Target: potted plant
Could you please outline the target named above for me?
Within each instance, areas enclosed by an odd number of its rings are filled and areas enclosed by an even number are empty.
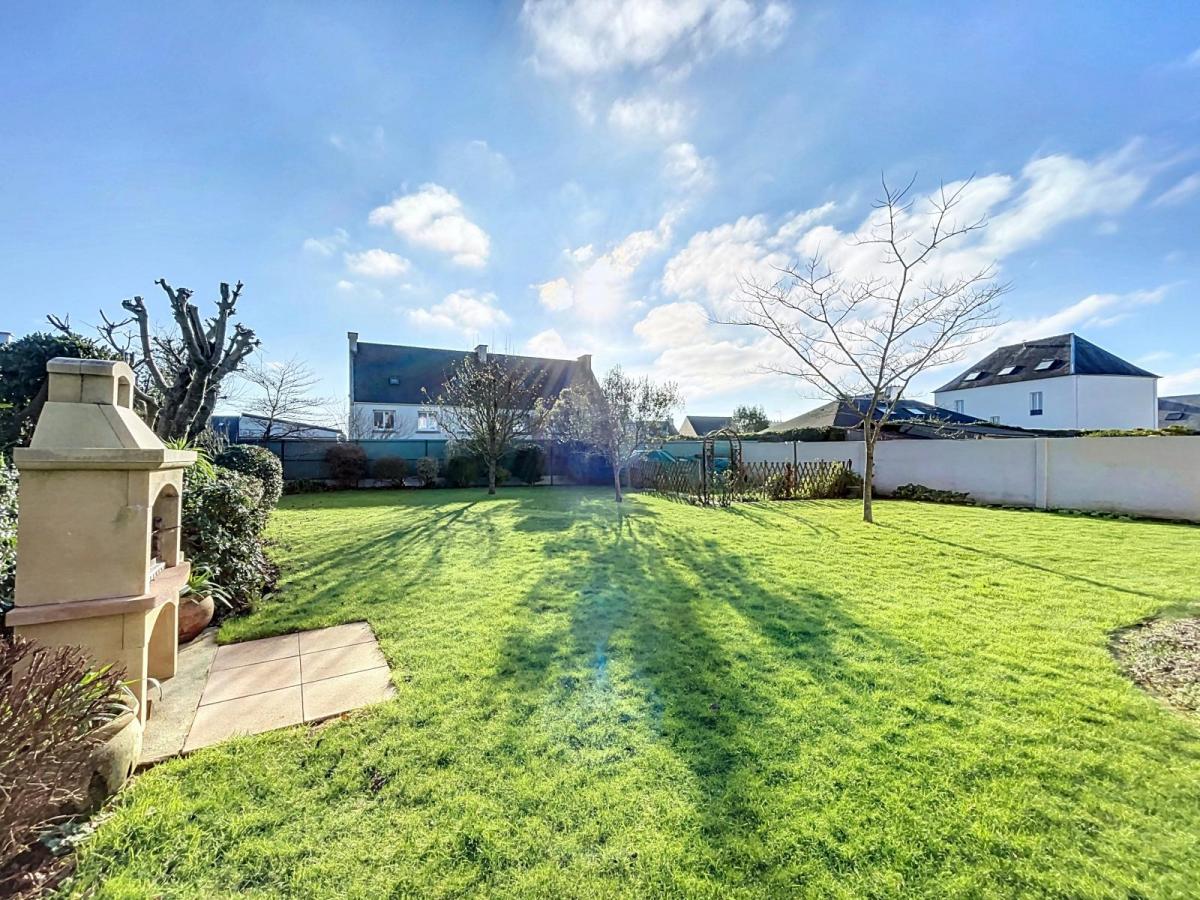
[[[178,634],[180,643],[185,643],[195,638],[211,621],[215,613],[215,603],[219,601],[227,607],[233,608],[229,591],[215,581],[211,569],[201,566],[193,569],[186,584],[180,591],[178,622]]]

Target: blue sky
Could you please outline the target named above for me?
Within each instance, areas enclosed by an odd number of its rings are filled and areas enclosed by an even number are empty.
[[[591,351],[600,370],[614,363],[680,382],[692,413],[724,413],[740,402],[761,403],[774,418],[813,406],[812,391],[761,371],[778,353],[753,332],[708,324],[732,303],[737,279],[819,246],[837,246],[865,222],[882,173],[925,189],[975,175],[973,204],[993,225],[964,251],[993,260],[1012,287],[992,343],[1072,330],[1165,376],[1161,393],[1200,391],[1200,14],[1194,3],[1128,4],[816,4],[699,0],[675,4],[596,1],[517,4],[9,4],[0,31],[0,217],[4,231],[2,329],[24,334],[52,311],[83,325],[138,292],[166,311],[152,281],[162,276],[208,300],[221,280],[246,282],[240,318],[261,335],[267,360],[301,355],[319,372],[328,395],[345,395],[346,330],[372,341],[573,355]],[[931,373],[915,390],[928,392],[945,373]]]

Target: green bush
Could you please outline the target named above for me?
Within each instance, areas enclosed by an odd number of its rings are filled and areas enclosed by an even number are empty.
[[[110,350],[90,339],[78,336],[37,332],[25,336],[11,343],[0,345],[0,453],[7,453],[14,446],[26,444],[31,437],[36,421],[29,409],[47,379],[46,364],[51,358],[60,357],[91,359],[113,359],[117,356]]]
[[[217,454],[214,460],[216,465],[257,478],[262,483],[263,491],[261,502],[264,512],[268,513],[276,506],[283,489],[282,464],[276,455],[262,447],[240,444],[235,444],[227,447]]]
[[[325,492],[335,490],[327,481],[320,479],[306,478],[284,481],[283,492],[286,495]]]
[[[213,476],[196,469],[189,470],[185,478],[182,515],[182,535],[184,551],[196,566],[203,566],[211,571],[213,579],[231,592],[231,609],[217,611],[239,613],[247,611],[259,598],[274,578],[274,568],[264,555],[262,535],[267,516],[262,506],[263,485],[257,478],[217,466]]]
[[[360,481],[366,476],[368,468],[367,456],[362,447],[353,443],[337,443],[330,447],[325,456],[331,476],[340,486],[346,488],[357,487]]]
[[[794,479],[788,477],[787,473],[776,473],[769,476],[764,483],[764,490],[768,498],[772,500],[784,500],[792,498],[794,489]]]
[[[0,610],[12,606],[15,582],[17,535],[18,501],[18,480],[17,471],[0,457]]]
[[[521,481],[529,485],[533,485],[540,481],[545,472],[545,453],[539,445],[532,444],[519,448],[515,453],[512,464],[512,473]]]
[[[387,482],[393,487],[399,487],[403,485],[403,481],[408,471],[407,461],[403,457],[393,456],[384,456],[375,461],[371,467],[372,471],[372,477],[377,480]]]
[[[892,493],[893,499],[899,499],[928,502],[973,505],[974,501],[970,497],[969,493],[935,489],[919,484],[906,484],[898,487]]]
[[[438,462],[435,458],[427,456],[423,456],[416,461],[416,473],[426,487],[435,484],[438,476]]]
[[[475,457],[466,455],[459,455],[450,457],[446,465],[446,479],[452,487],[467,487],[473,485],[480,476],[480,467]]]

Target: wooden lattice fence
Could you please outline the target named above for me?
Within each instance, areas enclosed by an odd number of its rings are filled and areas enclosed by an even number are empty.
[[[668,462],[646,461],[631,469],[631,482],[634,487],[649,492],[702,505],[727,506],[737,501],[834,498],[844,496],[852,469],[851,460],[819,460],[793,463],[763,461],[746,463],[720,471],[706,471],[699,461],[682,461]]]

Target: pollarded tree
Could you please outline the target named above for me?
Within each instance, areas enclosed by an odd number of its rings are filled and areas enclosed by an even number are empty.
[[[160,334],[153,330],[145,300],[139,295],[121,302],[130,317],[114,322],[102,313],[103,324],[97,330],[115,350],[131,357],[132,365],[139,376],[139,397],[146,405],[154,432],[163,440],[194,440],[207,426],[227,378],[239,369],[246,358],[261,343],[252,330],[232,321],[243,287],[240,281],[231,289],[227,283],[220,284],[215,316],[203,321],[197,306],[189,301],[194,293],[188,288],[175,288],[161,278],[157,282],[168,298],[174,329]]]
[[[637,378],[625,375],[620,366],[614,366],[597,386],[581,385],[564,390],[551,408],[547,422],[547,431],[557,439],[579,441],[595,447],[612,467],[616,502],[623,502],[620,471],[628,465],[635,452],[666,436],[664,422],[683,403],[677,386],[674,382],[655,383],[647,377]]]
[[[865,232],[854,240],[856,247],[880,252],[860,255],[854,266],[835,267],[819,254],[782,269],[776,284],[744,280],[741,299],[743,315],[729,323],[759,328],[779,341],[788,353],[789,363],[773,369],[800,379],[857,414],[864,438],[863,519],[873,522],[872,495],[876,442],[912,379],[931,368],[953,362],[996,323],[997,300],[1008,288],[994,280],[994,267],[948,260],[931,266],[938,253],[959,238],[986,227],[985,218],[962,224],[953,219],[969,181],[927,197],[927,208],[915,212],[909,194],[913,182],[896,191],[883,182],[883,194]]]
[[[488,472],[488,494],[495,494],[497,469],[503,456],[520,442],[531,438],[538,430],[542,407],[539,402],[545,377],[541,370],[522,362],[519,358],[469,355],[456,365],[435,402],[441,407],[439,422],[463,449],[483,460]]]

